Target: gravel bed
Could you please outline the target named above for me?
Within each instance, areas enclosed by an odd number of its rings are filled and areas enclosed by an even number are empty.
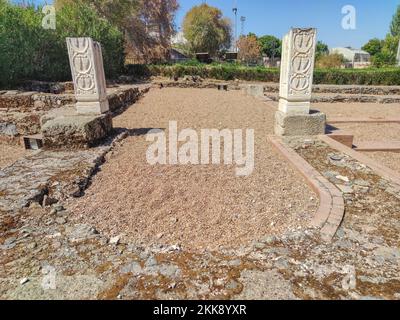
[[[363,152],[365,155],[386,166],[391,169],[396,171],[400,173],[400,153],[392,152]]]
[[[182,89],[152,89],[144,98],[114,120],[114,126],[129,129],[131,134],[120,147],[116,148],[111,156],[94,178],[84,197],[72,201],[68,205],[75,221],[89,223],[110,237],[122,235],[122,239],[139,244],[178,244],[189,249],[212,249],[250,243],[267,235],[278,235],[288,231],[303,228],[308,225],[318,205],[317,197],[306,185],[304,180],[288,166],[284,159],[280,158],[267,141],[267,135],[273,133],[274,110],[265,103],[240,92],[220,92],[216,90]],[[195,166],[150,166],[146,160],[146,152],[151,143],[146,141],[145,131],[151,128],[167,128],[170,120],[178,121],[178,130],[188,128],[197,129],[242,129],[251,128],[255,130],[255,169],[252,175],[242,178],[236,177],[234,167],[221,165]]]
[[[15,146],[2,143],[0,143],[0,170],[12,164],[19,159],[24,156],[28,154],[28,153],[23,147],[19,146]]]
[[[400,124],[393,124],[373,123],[369,124],[363,123],[354,123],[352,124],[335,124],[334,127],[354,135],[355,146],[358,142],[371,141],[380,141],[384,142],[395,141],[400,141]]]
[[[358,117],[356,118],[365,117],[377,117],[381,118],[394,117],[398,117],[400,110],[400,105],[396,104],[387,104],[365,103],[316,103],[312,104],[312,109],[316,109],[327,114],[328,118],[337,117],[347,117],[351,118]]]

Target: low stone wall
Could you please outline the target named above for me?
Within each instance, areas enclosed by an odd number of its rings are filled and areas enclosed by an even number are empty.
[[[367,95],[400,95],[400,86],[370,86],[348,85],[313,85],[313,93],[321,93],[344,94]],[[264,84],[264,92],[279,93],[279,84]]]
[[[76,101],[73,92],[67,91],[62,94],[40,93],[36,92],[10,91],[0,91],[0,137],[14,137],[24,135],[31,135],[40,133],[40,121],[41,117],[51,110],[74,105]],[[143,93],[150,87],[146,86],[139,87],[135,86],[118,86],[108,89],[109,93],[108,96],[111,112],[115,112],[136,102]]]
[[[222,81],[210,79],[204,79],[197,77],[187,77],[176,79],[160,78],[153,78],[153,84],[165,87],[190,88],[208,89],[212,88],[216,88],[219,83],[227,84],[229,90],[239,90],[251,85],[257,84],[258,85],[263,85],[265,93],[279,93],[279,84],[275,83],[249,82],[236,80],[234,81]],[[354,85],[313,85],[313,93],[319,94],[320,93],[355,95],[378,95],[387,96],[400,95],[400,86],[376,86]]]

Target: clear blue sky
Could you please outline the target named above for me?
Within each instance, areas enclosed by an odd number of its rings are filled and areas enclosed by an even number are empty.
[[[400,0],[270,0],[237,0],[238,16],[245,16],[247,20],[245,24],[245,33],[253,32],[258,35],[271,34],[280,38],[287,32],[290,27],[316,27],[319,31],[319,39],[326,43],[331,47],[340,46],[351,46],[358,48],[374,37],[383,38],[389,31],[389,26],[396,7],[400,4]],[[344,5],[352,5],[356,8],[357,18],[357,30],[343,30],[341,24],[343,16],[341,10]],[[236,0],[208,0],[207,3],[221,9],[225,15],[233,20],[232,9]],[[176,22],[179,28],[185,14],[192,6],[200,4],[205,1],[199,0],[179,0],[181,7],[178,13]],[[45,0],[34,0],[35,3],[43,3]],[[48,4],[53,1],[47,0]]]

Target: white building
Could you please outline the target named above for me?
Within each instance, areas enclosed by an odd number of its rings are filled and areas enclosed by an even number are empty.
[[[349,47],[340,47],[336,48],[332,48],[330,51],[331,54],[339,54],[343,55],[346,61],[346,67],[351,68],[357,68],[357,69],[370,67],[371,63],[371,55],[367,52],[362,50],[356,49]]]

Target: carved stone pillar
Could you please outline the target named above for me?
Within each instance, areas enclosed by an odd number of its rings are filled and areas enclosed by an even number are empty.
[[[103,64],[101,45],[90,38],[67,38],[67,42],[70,64],[74,84],[76,99],[77,100],[76,107],[78,114],[102,114],[109,111],[109,106],[106,91],[106,83]]]
[[[280,91],[279,110],[276,115],[276,121],[275,132],[279,135],[310,135],[323,134],[325,131],[326,115],[316,112],[310,112],[310,105],[312,90],[316,45],[316,29],[310,28],[304,29],[296,28],[291,30],[283,39],[280,84]]]

